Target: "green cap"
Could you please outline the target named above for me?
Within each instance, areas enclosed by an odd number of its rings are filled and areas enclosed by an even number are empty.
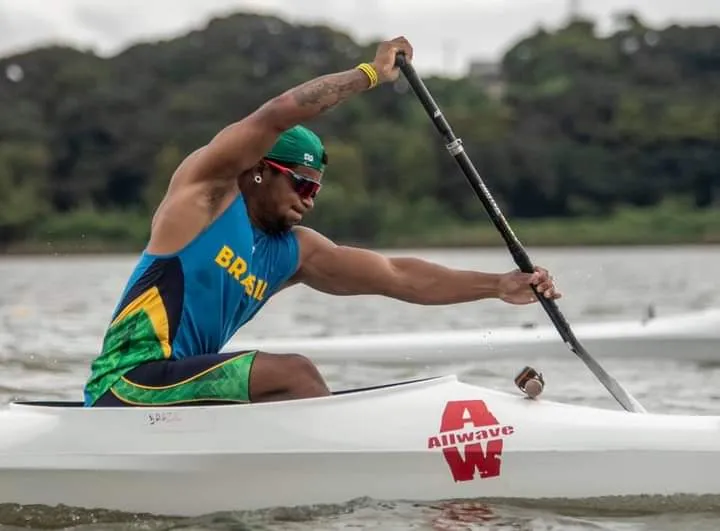
[[[271,159],[289,164],[294,164],[301,165],[315,169],[319,171],[324,171],[327,159],[324,147],[319,137],[312,131],[300,125],[296,125],[282,132],[273,146],[265,156]]]

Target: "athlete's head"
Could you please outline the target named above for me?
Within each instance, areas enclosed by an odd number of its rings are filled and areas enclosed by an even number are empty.
[[[327,157],[323,144],[317,135],[305,127],[298,125],[281,133],[273,146],[262,160],[258,162],[243,183],[242,190],[249,207],[257,221],[261,222],[264,229],[271,231],[285,231],[301,221],[305,213],[313,208],[315,197],[320,190],[320,183],[327,161]]]

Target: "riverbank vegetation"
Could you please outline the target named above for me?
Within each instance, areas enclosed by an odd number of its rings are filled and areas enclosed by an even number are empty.
[[[610,35],[600,35],[591,20],[575,20],[554,31],[539,30],[507,49],[492,79],[472,73],[460,78],[427,77],[426,82],[521,240],[531,245],[720,243],[720,97],[720,26],[652,28],[628,14]],[[40,48],[0,60],[0,244],[7,252],[47,252],[135,250],[143,246],[149,221],[176,164],[226,124],[245,115],[272,96],[314,76],[345,69],[373,56],[375,43],[355,43],[350,37],[329,27],[293,25],[274,17],[239,14],[211,21],[206,27],[167,41],[137,44],[110,58],[67,47]],[[330,161],[324,188],[307,223],[340,241],[377,246],[498,245],[503,244],[412,92],[402,80],[359,96],[309,124],[326,140]]]

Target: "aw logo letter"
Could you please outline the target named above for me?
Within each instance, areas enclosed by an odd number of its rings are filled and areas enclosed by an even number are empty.
[[[440,424],[440,434],[428,438],[428,449],[441,449],[455,482],[475,480],[476,471],[481,479],[497,477],[501,474],[501,462],[504,438],[514,433],[514,427],[507,425],[501,425],[482,400],[471,400],[467,401],[451,401],[446,404]]]

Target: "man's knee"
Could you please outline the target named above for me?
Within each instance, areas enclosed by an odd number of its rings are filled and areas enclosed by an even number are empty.
[[[299,354],[284,354],[285,361],[288,365],[288,369],[293,375],[309,377],[315,379],[322,379],[320,374],[316,366],[310,359],[303,355]]]
[[[256,358],[252,373],[251,384],[251,400],[257,401],[259,400],[289,398],[301,398],[328,395],[330,392],[319,371],[311,360],[301,354],[279,354],[259,353]]]

